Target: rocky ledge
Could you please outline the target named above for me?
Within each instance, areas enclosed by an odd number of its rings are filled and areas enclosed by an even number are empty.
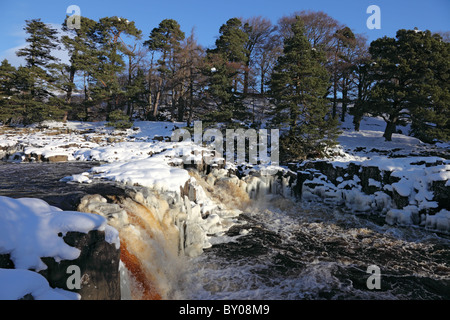
[[[282,179],[288,182],[288,195],[302,201],[317,201],[347,209],[353,213],[367,213],[381,215],[388,224],[407,225],[416,225],[435,231],[446,233],[450,233],[450,160],[437,157],[420,157],[384,158],[380,157],[363,161],[344,162],[320,160],[289,164],[289,169],[279,171],[274,177],[281,185]],[[248,168],[238,168],[241,176],[259,173]]]

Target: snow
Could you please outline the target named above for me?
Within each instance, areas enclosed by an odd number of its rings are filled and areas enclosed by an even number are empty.
[[[142,186],[149,187],[164,191],[172,191],[179,192],[181,185],[182,187],[189,178],[189,175],[187,171],[183,169],[173,167],[166,163],[165,159],[161,159],[161,156],[156,156],[145,159],[137,160],[132,160],[125,162],[117,162],[93,168],[93,172],[98,177],[130,185],[138,184]]]
[[[72,292],[56,288],[51,288],[47,280],[38,273],[32,271],[20,269],[0,269],[0,281],[1,285],[0,296],[0,300],[15,300],[23,298],[26,294],[31,294],[35,300],[78,300],[81,298],[79,294]]]
[[[118,250],[120,244],[117,230],[106,224],[106,219],[98,215],[79,212],[65,211],[49,205],[43,200],[32,198],[24,198],[16,199],[0,196],[0,254],[9,254],[15,269],[0,269],[0,300],[19,299],[30,293],[36,300],[51,300],[80,299],[79,294],[59,289],[50,288],[47,280],[36,272],[48,268],[40,258],[47,257],[53,257],[57,262],[63,260],[72,260],[79,257],[80,250],[65,243],[63,236],[70,231],[86,233],[92,230],[105,231],[105,238],[108,243],[113,243]]]
[[[426,228],[433,230],[437,230],[442,231],[444,232],[449,230],[450,228],[450,211],[443,209],[442,210],[434,215],[427,215],[425,225],[426,223]]]
[[[0,147],[9,147],[14,146],[17,142],[16,140],[10,139],[0,139]]]
[[[56,261],[77,259],[81,251],[66,244],[60,235],[64,236],[67,232],[72,231],[87,233],[92,230],[104,231],[108,234],[114,230],[106,225],[106,219],[98,215],[69,211],[65,211],[49,205],[43,200],[32,198],[11,199],[0,195],[0,206],[2,214],[0,216],[0,254],[10,253],[10,257],[17,269],[32,269],[39,271],[47,268],[40,258],[45,257],[54,257]],[[114,240],[114,236],[107,235],[108,239]]]
[[[419,154],[424,151],[434,149],[431,146],[422,142],[418,139],[407,135],[410,133],[410,125],[402,126],[396,128],[403,133],[394,133],[392,136],[392,141],[386,141],[383,135],[386,124],[384,120],[380,117],[364,117],[361,122],[360,131],[353,130],[352,117],[348,115],[345,120],[341,125],[342,131],[338,139],[339,145],[336,151],[340,152],[344,160],[361,160],[368,159],[374,156],[386,155],[393,156],[408,156],[412,154]],[[434,147],[443,149],[444,145],[437,145]]]
[[[369,186],[372,186],[380,188],[381,187],[381,183],[378,181],[371,178],[369,178],[368,183],[369,181]]]
[[[388,224],[411,225],[413,222],[413,216],[414,214],[418,215],[418,211],[417,207],[413,206],[407,206],[402,209],[403,210],[393,209],[389,210],[386,216],[386,221]]]
[[[393,183],[392,186],[397,192],[400,196],[404,197],[408,197],[411,193],[412,189],[412,184],[411,186],[412,181],[410,181],[404,178],[402,178],[399,182]]]
[[[366,117],[362,120],[359,132],[354,131],[351,117],[347,117],[342,126],[343,131],[338,140],[339,144],[330,150],[328,158],[324,159],[337,168],[348,168],[351,163],[360,167],[360,174],[363,167],[377,167],[381,172],[381,176],[367,179],[368,185],[375,187],[379,190],[373,194],[367,194],[362,191],[361,179],[356,175],[351,178],[347,175],[336,178],[336,185],[325,176],[313,170],[304,170],[304,164],[315,160],[309,160],[298,167],[300,172],[313,174],[313,178],[305,180],[302,191],[302,198],[308,201],[321,200],[331,204],[343,205],[353,212],[369,212],[376,210],[385,214],[386,223],[403,225],[420,224],[427,225],[429,229],[436,228],[443,232],[450,233],[450,224],[447,224],[447,216],[431,218],[425,223],[424,212],[431,217],[439,205],[434,199],[434,195],[430,188],[435,181],[445,181],[445,186],[449,186],[450,166],[448,143],[426,144],[415,138],[406,135],[410,130],[409,126],[399,127],[404,134],[395,133],[391,142],[384,141],[383,133],[386,123],[380,118],[374,118]],[[393,192],[405,199],[407,205],[402,208],[397,208],[391,196]],[[398,181],[388,183],[384,178],[384,173],[389,173],[393,179]],[[442,154],[444,157],[432,156],[428,154]]]
[[[420,210],[425,210],[439,207],[436,201],[432,201],[434,196],[432,191],[430,191],[430,187],[434,181],[448,181],[444,184],[447,185],[450,177],[450,161],[443,158],[435,157],[413,157],[391,158],[380,156],[375,156],[366,160],[353,160],[343,161],[340,158],[337,166],[346,168],[352,163],[364,167],[375,167],[383,172],[390,172],[390,177],[399,179],[399,181],[388,184],[386,181],[381,183],[382,176],[377,180],[370,178],[368,180],[368,185],[389,192],[395,191],[399,196],[404,197],[408,200],[409,204]],[[307,193],[307,198],[312,199],[316,197],[330,199],[335,198],[335,203],[345,203],[346,206],[353,211],[368,211],[379,207],[376,203],[376,197],[373,195],[366,195],[361,190],[361,179],[356,175],[351,179],[338,177],[336,186],[328,180],[326,176],[319,173],[314,173],[314,178],[305,180],[303,196]],[[400,215],[399,211],[392,211],[387,219],[391,221],[402,221],[404,224],[408,219]],[[390,207],[385,207],[385,211],[391,209]],[[337,165],[334,161],[329,161],[334,165]],[[308,184],[313,184],[309,188]],[[401,209],[407,211],[410,209]]]
[[[75,175],[65,177],[60,180],[62,182],[66,182],[83,183],[88,183],[88,184],[92,182],[92,179],[89,178],[89,174],[88,172],[84,172],[80,174],[73,174]]]

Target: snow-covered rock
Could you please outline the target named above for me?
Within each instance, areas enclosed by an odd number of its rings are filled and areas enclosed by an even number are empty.
[[[0,196],[0,253],[2,264],[0,268],[15,268],[17,272],[1,270],[0,276],[23,276],[30,280],[29,286],[19,287],[9,292],[7,288],[2,286],[0,290],[1,294],[13,299],[25,291],[36,299],[72,297],[80,298],[79,296],[63,292],[68,290],[79,294],[82,299],[91,299],[100,297],[104,299],[114,297],[114,283],[119,283],[115,276],[119,260],[119,250],[120,244],[117,231],[106,223],[106,219],[98,215],[72,211],[65,211],[49,205],[40,199],[26,198],[16,199]],[[69,288],[67,283],[69,275],[66,268],[74,264],[79,267],[81,272],[80,277],[84,277],[83,287],[78,288]],[[57,287],[62,290],[56,291],[47,289],[49,284],[53,288]],[[47,280],[41,279],[42,274]],[[37,274],[31,276],[32,271]]]

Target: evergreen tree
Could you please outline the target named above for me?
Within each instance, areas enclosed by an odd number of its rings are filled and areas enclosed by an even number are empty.
[[[430,31],[406,30],[402,29],[398,31],[395,38],[383,37],[372,42],[369,49],[373,59],[371,70],[375,83],[370,92],[369,101],[372,113],[383,117],[387,124],[384,134],[386,140],[391,141],[392,135],[396,130],[397,125],[404,124],[406,120],[412,120],[413,128],[416,134],[426,140],[431,140],[435,137],[448,138],[449,128],[449,66],[448,43],[443,42],[439,36],[433,36]]]
[[[446,141],[450,141],[450,43],[442,41],[440,35],[436,34],[431,36],[428,32],[420,34],[424,39],[425,44],[421,49],[426,48],[426,57],[424,63],[420,67],[426,72],[425,83],[421,83],[416,90],[422,90],[423,95],[427,97],[424,102],[416,104],[411,112],[412,130],[412,134],[424,141],[431,142],[435,140]]]
[[[68,29],[67,24],[67,17],[64,22],[62,28],[66,33],[70,33],[70,35],[63,35],[61,38],[61,42],[69,55],[69,65],[64,65],[58,69],[65,73],[65,78],[62,82],[61,88],[66,92],[66,102],[70,103],[72,98],[72,94],[76,87],[75,77],[78,72],[84,72],[88,73],[91,69],[95,69],[94,66],[98,64],[98,51],[93,36],[97,27],[97,22],[85,17],[80,17],[80,28]]]
[[[248,50],[246,47],[249,37],[246,31],[249,25],[243,25],[240,19],[236,18],[231,18],[219,28],[220,36],[215,42],[216,48],[207,51],[207,60],[205,74],[209,76],[208,91],[209,95],[217,105],[217,109],[210,114],[212,120],[228,122],[233,118],[243,119],[248,115],[242,101],[242,97],[238,91],[239,77],[247,64],[248,56]]]
[[[178,22],[172,19],[163,19],[157,28],[154,28],[151,32],[148,40],[144,42],[144,45],[148,46],[151,51],[159,53],[160,57],[158,60],[158,66],[159,78],[157,84],[152,114],[147,115],[148,118],[156,119],[159,109],[161,99],[168,81],[172,80],[175,71],[173,67],[176,54],[180,49],[181,41],[184,40],[185,36],[184,32],[182,31]]]
[[[126,96],[128,103],[129,107],[127,111],[129,118],[132,118],[134,111],[141,108],[144,108],[147,103],[146,95],[147,91],[147,85],[145,75],[142,69],[138,69],[135,76],[131,78],[127,85],[125,90],[126,92]]]
[[[16,70],[16,68],[9,63],[7,59],[5,59],[1,62],[0,69],[0,123],[10,123],[15,116],[16,111],[14,105],[14,98],[15,93],[14,86],[14,81]]]
[[[342,94],[342,99],[341,99],[343,108],[342,113],[342,121],[344,121],[348,97],[349,77],[350,66],[349,61],[348,53],[346,54],[346,49],[353,49],[355,46],[355,35],[348,26],[337,30],[334,36],[336,43],[334,47],[332,56],[333,62],[331,66],[332,72],[332,80],[333,94],[332,103],[333,101],[332,114],[333,118],[337,116],[338,93],[340,90]]]
[[[52,56],[51,51],[58,48],[57,30],[50,27],[39,19],[33,19],[31,20],[26,20],[26,25],[24,29],[29,36],[25,40],[29,45],[26,47],[17,51],[16,55],[20,57],[24,57],[28,68],[36,67],[45,68],[49,63],[58,61],[57,57]]]
[[[222,55],[209,52],[207,54],[205,65],[203,72],[207,79],[207,90],[208,96],[214,103],[214,109],[209,113],[205,115],[206,121],[226,122],[230,122],[233,116],[234,103],[236,99],[236,97],[233,92],[233,84],[230,77],[235,74],[235,70],[229,65]]]
[[[280,139],[280,151],[285,160],[290,160],[321,155],[326,147],[334,143],[337,133],[337,122],[329,117],[329,108],[326,97],[329,83],[329,75],[323,64],[324,56],[323,52],[313,48],[307,39],[302,21],[298,18],[292,26],[292,36],[285,39],[283,55],[279,57],[270,81],[270,91],[275,107],[275,123],[288,125],[288,132]]]
[[[119,74],[125,70],[125,63],[122,54],[125,54],[129,49],[122,37],[129,36],[135,39],[140,39],[141,35],[141,31],[137,29],[134,23],[122,17],[113,16],[115,17],[106,17],[99,20],[94,35],[98,44],[98,64],[93,75],[93,80],[91,92],[94,100],[106,103],[106,115],[107,121],[111,112],[123,106],[126,101],[124,89],[119,82]]]
[[[52,50],[58,48],[57,40],[57,31],[38,19],[32,20],[26,20],[26,27],[23,29],[30,35],[26,39],[28,46],[16,52],[17,56],[25,58],[26,64],[26,68],[19,68],[16,86],[23,89],[19,96],[24,101],[17,101],[18,104],[24,106],[22,115],[24,123],[31,123],[40,121],[51,118],[59,118],[62,114],[59,103],[53,103],[54,99],[48,100],[55,96],[52,85],[53,79],[48,71],[52,64],[59,60],[52,55]]]
[[[370,64],[370,57],[365,37],[356,38],[355,57],[352,62],[351,68],[353,72],[353,80],[356,93],[354,93],[354,103],[352,107],[349,111],[349,114],[353,116],[353,122],[355,131],[359,131],[361,121],[365,113],[369,113],[367,100],[371,85],[372,85],[369,74]]]

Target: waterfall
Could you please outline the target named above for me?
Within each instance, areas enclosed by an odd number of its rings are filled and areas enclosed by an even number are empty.
[[[237,223],[237,217],[254,201],[262,198],[269,193],[285,194],[288,187],[286,179],[275,176],[248,176],[241,179],[224,169],[215,169],[206,176],[194,170],[189,171],[190,179],[180,188],[180,192],[170,192],[138,186],[124,186],[126,195],[104,197],[97,195],[88,195],[81,200],[78,210],[102,215],[108,219],[109,224],[118,229],[121,242],[121,287],[123,299],[179,299],[178,285],[184,281],[188,259],[202,254],[203,250],[212,246],[213,239],[224,235],[229,228]]]
[[[122,296],[128,297],[132,299],[149,300],[175,298],[171,289],[171,283],[178,275],[183,264],[183,256],[179,255],[179,240],[178,229],[173,220],[173,212],[169,205],[170,199],[159,197],[157,193],[148,192],[145,196],[141,191],[127,190],[127,196],[115,197],[108,199],[98,196],[86,196],[80,203],[78,210],[102,215],[108,218],[108,222],[119,231],[119,235],[121,242],[121,254]]]

